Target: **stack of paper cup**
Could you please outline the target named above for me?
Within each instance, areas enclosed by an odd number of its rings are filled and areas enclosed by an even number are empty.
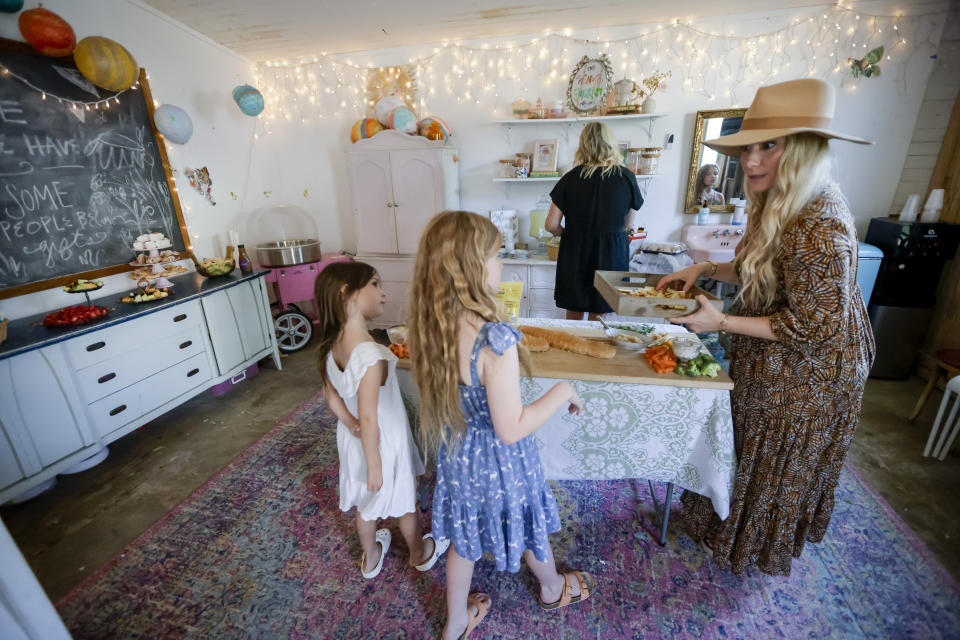
[[[921,222],[928,223],[938,222],[940,213],[943,206],[944,194],[944,189],[933,189],[927,199],[921,217]]]
[[[919,205],[919,194],[911,194],[908,197],[899,215],[899,220],[902,222],[911,222],[916,221]]]

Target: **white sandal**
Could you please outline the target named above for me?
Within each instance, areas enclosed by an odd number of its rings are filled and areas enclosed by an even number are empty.
[[[391,533],[387,528],[377,530],[375,538],[376,542],[381,545],[381,553],[376,567],[368,573],[364,571],[365,563],[365,552],[361,556],[361,562],[360,566],[362,576],[367,579],[375,578],[381,572],[384,560],[391,543]]]
[[[434,549],[432,555],[424,562],[415,566],[416,569],[422,572],[429,571],[436,563],[439,558],[446,552],[449,547],[450,543],[449,539],[439,541],[435,539],[432,533],[427,533],[422,536],[422,540],[433,539],[434,541]]]

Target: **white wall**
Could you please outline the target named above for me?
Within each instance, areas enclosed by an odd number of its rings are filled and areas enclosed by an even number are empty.
[[[899,214],[909,195],[918,193],[921,197],[921,206],[927,195],[930,181],[960,86],[960,66],[957,62],[960,51],[960,4],[954,3],[945,26],[935,67],[931,74],[915,124],[909,148],[903,162],[903,168],[889,214]]]
[[[856,90],[850,89],[849,74],[828,75],[839,94],[834,128],[876,141],[872,147],[834,142],[837,176],[863,232],[869,218],[888,213],[933,63],[929,56],[940,36],[941,26],[934,25],[925,35],[926,43],[905,58],[901,69],[884,60],[881,78],[858,81]],[[260,136],[255,145],[247,209],[285,200],[307,209],[316,220],[325,251],[356,247],[348,183],[342,152],[349,144],[349,127],[361,113],[353,112],[338,118],[328,112],[306,123],[278,120],[271,125],[274,133]],[[500,184],[491,182],[497,159],[530,149],[534,139],[556,137],[561,139],[561,165],[570,163],[580,128],[552,125],[513,127],[509,143],[505,127],[493,123],[494,115],[486,93],[480,106],[441,89],[428,98],[428,112],[446,119],[454,133],[452,141],[460,148],[462,207],[479,212],[504,206],[526,212],[552,186],[548,183]],[[663,177],[651,183],[640,218],[651,239],[678,239],[681,226],[694,220],[681,214],[695,111],[732,106],[729,102],[683,92],[675,79],[667,91],[657,95],[658,110],[666,116],[656,121],[651,138],[639,126],[625,121],[612,126],[618,139],[631,141],[632,146],[661,146],[666,133],[676,134],[674,147],[660,160]],[[786,25],[794,15],[806,15],[811,9],[757,13],[712,20],[697,25],[709,31],[750,35],[772,31]],[[401,64],[435,46],[351,53],[352,60],[381,65]],[[573,36],[620,38],[652,30],[655,26],[637,26],[582,32],[573,31]],[[562,96],[566,83],[554,83],[550,89],[531,88],[525,97],[534,102],[539,95],[546,103]],[[904,7],[888,2],[857,3],[857,7],[878,14],[893,14]],[[664,59],[655,67],[674,70],[674,77],[679,77],[677,60]],[[946,3],[915,3],[911,9],[918,11],[942,8]],[[741,106],[747,106],[756,86],[740,91]],[[501,105],[508,104],[516,95],[501,96]],[[787,70],[780,81],[800,76]],[[510,40],[520,43],[534,36],[516,36]],[[504,38],[486,41],[492,47]],[[846,78],[846,88],[840,86],[841,76]]]
[[[254,134],[254,120],[242,114],[233,101],[231,91],[238,84],[255,81],[255,68],[251,62],[209,40],[136,0],[43,0],[44,7],[58,14],[71,24],[79,40],[89,35],[101,35],[115,40],[125,46],[148,73],[151,90],[156,101],[179,105],[190,115],[194,125],[194,135],[185,145],[167,144],[169,159],[174,169],[181,201],[195,251],[202,257],[222,254],[227,229],[233,227],[241,208]],[[15,318],[51,310],[78,302],[57,289],[0,301],[0,315]],[[213,196],[218,205],[212,206],[190,187],[182,173],[185,166],[193,167],[208,166],[213,182]],[[132,281],[124,274],[105,279],[105,287],[96,294],[109,300],[132,287]],[[0,14],[0,36],[21,41],[16,15]],[[36,0],[26,0],[25,9],[37,6]],[[230,197],[230,190],[237,194],[237,200]]]

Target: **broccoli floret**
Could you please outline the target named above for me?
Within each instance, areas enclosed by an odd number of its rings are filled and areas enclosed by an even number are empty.
[[[699,366],[695,361],[691,360],[692,361],[680,361],[675,370],[676,374],[692,377],[700,376],[700,370]]]
[[[712,377],[717,377],[721,369],[720,365],[715,360],[701,367],[700,371],[700,375]]]

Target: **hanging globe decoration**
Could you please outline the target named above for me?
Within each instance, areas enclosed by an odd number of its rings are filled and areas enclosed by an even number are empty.
[[[181,108],[170,104],[164,104],[157,108],[154,114],[154,121],[159,132],[169,141],[178,144],[184,144],[191,138],[193,131],[192,121],[188,114]]]
[[[420,136],[438,140],[447,140],[451,135],[449,127],[445,121],[435,116],[427,116],[419,121],[417,125],[417,131]],[[433,123],[437,123],[435,127]]]
[[[74,53],[74,61],[83,76],[95,85],[109,91],[119,92],[127,89],[137,81],[138,67],[135,59],[122,45],[108,38],[97,36],[89,36],[77,43]]]
[[[72,28],[65,20],[55,13],[43,8],[34,8],[22,12],[18,18],[19,29],[25,40],[35,49],[42,54],[55,57],[69,55],[74,49],[77,43],[75,34]],[[4,0],[5,4],[24,6],[22,0],[18,3],[11,3]],[[14,12],[3,7],[6,12]]]
[[[245,84],[237,86],[233,90],[233,97],[239,108],[245,115],[253,117],[259,115],[264,109],[265,104],[263,96],[255,87]]]
[[[353,144],[360,139],[364,139],[369,138],[384,130],[383,126],[378,120],[371,118],[364,118],[355,122],[351,129],[350,137]]]
[[[389,127],[388,118],[391,112],[398,107],[407,107],[406,103],[399,97],[395,95],[389,95],[381,98],[376,104],[374,108],[375,117],[384,126]]]
[[[23,0],[0,0],[0,12],[11,13],[15,13],[21,10],[24,4]]]
[[[400,106],[391,111],[388,117],[388,127],[394,129],[410,134],[415,134],[417,130],[417,123],[416,118],[412,111],[405,106]]]

